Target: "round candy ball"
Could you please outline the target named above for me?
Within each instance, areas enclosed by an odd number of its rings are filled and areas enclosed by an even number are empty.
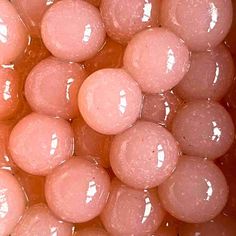
[[[57,218],[53,215],[45,204],[41,203],[36,205],[35,205],[27,209],[22,218],[15,228],[11,236],[42,236],[40,235],[47,236],[58,235],[67,236],[71,236],[72,234],[72,224],[65,222],[64,222]]]
[[[166,27],[181,37],[185,41],[191,51],[204,51],[210,48],[213,48],[223,41],[223,40],[229,31],[232,21],[232,17],[233,13],[231,0],[200,0],[196,1],[182,0],[162,0],[161,15],[160,20],[162,26]]]
[[[122,133],[114,137],[111,147],[110,154],[110,160],[111,166],[116,176],[123,182],[132,187],[142,189],[156,187],[168,178],[176,167],[179,155],[179,150],[178,145],[171,133],[161,126],[150,122],[138,121],[134,126]]]
[[[48,57],[50,58],[45,59],[35,66],[27,77],[25,85],[25,95],[28,102],[33,110],[40,113],[52,116],[56,116],[67,119],[70,119],[78,116],[79,112],[77,104],[77,99],[78,91],[83,81],[87,77],[84,69],[81,64],[65,62],[53,57]]]
[[[129,43],[125,51],[123,62],[124,62],[124,68],[130,73],[140,86],[143,92],[150,93],[161,93],[172,88],[178,84],[188,70],[189,66],[189,52],[183,41],[172,32],[164,28],[152,28],[143,31],[135,35]]]
[[[45,191],[46,200],[49,207],[55,215],[64,220],[69,222],[78,223],[89,221],[99,215],[103,209],[107,201],[109,193],[110,181],[109,177],[105,170],[94,162],[81,158],[76,157],[69,160],[57,168],[46,178]]]
[[[17,124],[13,129],[10,136],[9,143],[9,149],[12,157],[15,163],[22,169],[27,172],[31,174],[38,175],[46,175],[54,168],[70,157],[73,153],[74,138],[73,131],[68,122],[64,120],[59,118],[55,118],[46,116],[35,113],[31,113],[31,114],[25,117],[17,123]]]
[[[0,65],[9,63],[13,61],[19,56],[23,53],[27,45],[28,41],[27,31],[16,10],[11,3],[7,0],[1,0],[0,3],[0,20],[1,18],[0,25]]]
[[[202,158],[215,159],[225,154],[232,144],[234,140],[234,127],[233,122],[230,116],[223,106],[216,102],[201,100],[203,101],[196,101],[187,103],[183,108],[179,110],[173,121],[172,128],[172,132],[177,141],[179,142],[181,149],[185,154],[190,155],[202,157]]]
[[[197,157],[187,156],[182,156],[179,161],[175,172],[162,184],[158,187],[159,196],[163,206],[171,215],[182,221],[190,223],[201,223],[212,219],[220,213],[226,204],[228,195],[228,188],[225,177],[219,168],[211,161]]]
[[[122,69],[102,69],[92,74],[85,80],[80,89],[78,99],[79,109],[84,119],[89,126],[98,132],[105,134],[116,134],[122,132],[133,124],[139,116],[140,114],[142,102],[142,94],[138,85],[127,72]]]
[[[157,196],[157,192],[154,190],[139,190],[131,188],[125,185],[116,179],[113,179],[111,187],[111,191],[108,202],[101,215],[102,222],[109,233],[113,235],[148,235],[154,232],[161,224],[163,220],[165,212],[163,209]]]
[[[56,57],[67,60],[72,61],[83,61],[95,55],[99,50],[102,46],[105,40],[105,32],[103,23],[98,9],[92,5],[84,1],[80,0],[62,0],[53,5],[45,14],[42,20],[41,27],[41,34],[45,45],[52,54]]]

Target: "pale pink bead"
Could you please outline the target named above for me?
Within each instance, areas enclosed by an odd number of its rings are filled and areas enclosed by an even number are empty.
[[[43,18],[41,26],[41,30],[42,38],[46,46],[53,55],[59,58],[64,59],[71,61],[82,61],[92,57],[97,53],[102,46],[105,40],[105,32],[103,23],[101,19],[100,14],[98,9],[92,5],[84,1],[80,0],[62,0],[53,5],[45,14]]]
[[[77,104],[77,99],[78,91],[83,81],[86,77],[85,71],[82,65],[75,63],[63,62],[58,59],[53,57],[49,57],[41,62],[35,66],[28,76],[25,85],[25,96],[31,107],[36,112],[52,116],[58,116],[66,119],[70,119],[78,116],[79,112]]]
[[[110,160],[111,166],[116,176],[123,182],[132,187],[141,189],[154,187],[160,184],[168,178],[176,167],[179,155],[179,149],[177,143],[172,135],[166,129],[159,125],[150,122],[138,121],[134,126],[122,133],[114,137],[111,147],[110,154]]]
[[[110,183],[109,177],[105,170],[94,162],[81,158],[76,157],[66,162],[54,170],[51,174],[47,176],[45,187],[45,195],[49,208],[60,218],[66,221],[77,223],[89,221],[99,215],[103,209],[108,199]]]
[[[169,127],[177,111],[180,107],[182,103],[180,99],[172,92],[168,91],[161,94],[148,94],[144,95],[143,105],[142,109],[141,118],[142,119],[156,123],[160,124],[164,126]]]
[[[11,3],[7,0],[1,0],[0,3],[0,58],[0,64],[4,64],[9,63],[14,60],[23,53],[27,45],[28,40],[27,33],[26,29],[17,12]]]
[[[235,221],[236,223],[236,218],[232,218],[232,217],[221,214],[212,220],[205,223],[199,224],[185,224],[181,225],[179,232],[179,236],[213,236],[235,236],[236,234],[236,228]]]
[[[157,26],[158,22],[159,11],[160,5],[160,0],[134,0],[130,1],[124,0],[102,0],[100,7],[101,15],[104,22],[106,31],[109,36],[113,39],[121,43],[127,43],[136,33],[141,31],[146,28],[152,26]]]
[[[109,236],[108,231],[107,233],[104,229],[97,227],[87,227],[89,228],[85,228],[78,231],[73,235],[75,236]]]
[[[176,139],[178,141],[183,152],[188,155],[198,156],[204,158],[215,159],[226,153],[232,144],[234,139],[234,126],[232,120],[230,116],[223,106],[216,102],[204,101],[194,101],[186,104],[183,108],[179,110],[173,121],[172,128],[172,132]]]
[[[186,156],[182,156],[179,161],[175,172],[162,184],[158,187],[159,196],[164,208],[171,214],[179,220],[190,223],[198,223],[205,222],[214,218],[221,212],[227,201],[228,193],[228,188],[225,177],[219,168],[211,161],[196,157]]]
[[[47,175],[51,170],[64,161],[70,157],[73,153],[73,142],[74,140],[72,128],[71,128],[69,123],[62,119],[50,117],[42,115],[36,113],[32,113],[21,120],[14,128],[10,136],[9,145],[10,152],[13,159],[16,164],[25,171],[32,174],[39,175]]]
[[[7,171],[5,170],[0,170],[0,200],[1,198],[0,205],[1,212],[0,217],[0,235],[5,236],[10,235],[20,218],[23,214],[25,209],[25,196],[23,192],[21,187],[14,176]]]
[[[216,46],[221,43],[229,31],[232,21],[232,5],[231,0],[200,0],[196,1],[182,0],[162,0],[161,15],[161,25],[168,28],[174,32],[182,38],[186,43],[191,50],[196,51],[203,51],[207,49],[212,48]]]
[[[58,0],[34,0],[29,2],[28,0],[11,0],[11,1],[16,8],[22,19],[29,30],[31,35],[40,37],[40,26],[42,18],[47,9]]]
[[[143,92],[150,93],[160,93],[170,89],[178,84],[188,70],[189,66],[189,52],[183,41],[170,31],[164,28],[150,28],[152,29],[145,30],[135,35],[129,43],[125,51],[124,58],[124,67],[133,77],[139,84]]]
[[[46,205],[41,203],[28,208],[20,221],[15,228],[11,236],[51,236],[55,235],[62,236],[71,236],[72,234],[72,224],[64,222],[55,217],[50,211]]]
[[[227,47],[222,44],[217,47],[211,50],[212,51],[191,53],[191,64],[190,68],[188,72],[176,87],[175,90],[178,95],[185,100],[209,99],[218,101],[222,99],[225,95],[229,89],[233,82],[234,74],[234,63],[231,55]]]
[[[155,190],[139,190],[131,188],[122,183],[116,179],[113,179],[111,187],[111,191],[108,202],[101,215],[102,221],[106,229],[110,234],[118,236],[129,235],[147,235],[154,232],[161,224],[163,220],[165,213],[160,203]]]
[[[133,80],[131,76],[122,69],[102,69],[90,75],[83,83],[79,92],[78,101],[80,111],[87,124],[95,130],[104,134],[116,134],[122,132],[134,123],[140,114],[142,101],[142,95],[137,83]]]

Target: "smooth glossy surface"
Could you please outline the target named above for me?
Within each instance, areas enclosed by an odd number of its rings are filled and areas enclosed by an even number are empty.
[[[173,121],[172,128],[172,132],[176,139],[178,141],[183,152],[188,155],[192,155],[210,159],[215,159],[226,153],[232,144],[234,139],[234,126],[231,118],[229,114],[222,105],[216,102],[204,101],[196,101],[187,103],[183,108],[179,110]]]
[[[9,235],[13,230],[20,218],[23,214],[25,209],[25,196],[21,188],[21,187],[14,176],[7,171],[5,170],[0,170],[0,200],[1,198],[0,205],[0,235]]]
[[[154,190],[137,190],[129,187],[125,185],[116,179],[113,179],[111,187],[111,193],[107,204],[101,215],[102,222],[107,230],[110,234],[119,236],[128,235],[147,235],[154,232],[160,225],[163,220],[165,212],[162,208],[157,196],[157,192]]]
[[[150,93],[161,93],[174,87],[183,77],[188,70],[189,66],[189,52],[183,41],[172,32],[164,28],[150,28],[152,29],[145,30],[135,35],[129,43],[125,51],[124,58],[124,67],[133,77],[139,84],[143,92]]]
[[[162,2],[161,13],[161,25],[168,28],[174,32],[181,37],[185,41],[191,51],[203,51],[207,49],[212,48],[216,46],[221,43],[229,31],[231,25],[232,19],[232,5],[231,0],[200,0],[196,1],[182,0],[166,0]]]
[[[178,95],[185,100],[189,101],[190,100],[207,99],[219,101],[225,96],[233,82],[234,76],[234,64],[233,59],[227,47],[221,44],[219,46],[211,50],[212,51],[193,53],[191,55],[191,64],[190,68],[188,72],[176,87],[175,90]]]
[[[114,137],[111,147],[110,154],[110,160],[111,166],[116,176],[123,182],[132,187],[142,189],[155,187],[167,179],[171,174],[175,168],[179,157],[179,150],[178,145],[173,136],[164,128],[159,125],[150,122],[138,121],[134,126],[122,133]]]
[[[53,171],[46,179],[45,192],[47,203],[50,209],[60,218],[70,222],[79,223],[88,221],[99,215],[104,207],[107,201],[109,193],[110,182],[109,177],[105,170],[94,162],[81,158],[76,157],[66,162]]]
[[[74,138],[72,129],[68,123],[62,119],[50,117],[42,115],[36,113],[32,113],[21,120],[14,128],[10,136],[9,145],[9,149],[12,157],[15,163],[26,172],[37,175],[46,175],[54,168],[70,157],[73,153]]]
[[[97,227],[87,227],[89,228],[85,228],[80,230],[73,235],[75,236],[109,236],[108,231],[107,233],[104,229]]]
[[[105,40],[105,32],[103,23],[101,19],[100,14],[98,9],[92,5],[84,1],[80,0],[62,0],[52,6],[46,13],[43,18],[41,26],[41,30],[42,38],[45,44],[45,45],[54,56],[63,59],[71,61],[82,61],[90,58],[94,56],[99,50],[102,46]]]
[[[97,132],[88,126],[83,119],[79,118],[78,118],[74,120],[73,119],[72,125],[73,131],[74,129],[75,139],[75,155],[80,156],[87,156],[93,158],[100,164],[107,169],[110,165],[109,157],[110,145],[112,140],[112,136],[104,135]]]
[[[15,236],[56,236],[71,236],[72,234],[72,224],[64,222],[54,216],[50,211],[46,205],[41,203],[28,208],[21,220],[17,225],[12,234],[10,235]]]
[[[89,76],[82,85],[79,92],[78,101],[80,111],[84,119],[88,125],[98,132],[105,134],[116,134],[122,132],[134,123],[140,114],[142,101],[142,94],[137,84],[128,73],[121,69],[103,69],[96,72]]]
[[[0,3],[0,58],[0,64],[4,64],[9,63],[15,60],[16,58],[22,54],[26,47],[27,46],[28,38],[26,29],[17,12],[11,3],[7,0],[1,0]]]
[[[214,218],[222,211],[227,201],[228,193],[228,188],[225,177],[219,168],[212,162],[201,158],[188,156],[182,156],[179,160],[177,167],[174,173],[162,184],[158,187],[159,196],[164,208],[171,214],[179,220],[190,223],[198,223],[205,222]]]
[[[82,65],[75,63],[63,62],[58,59],[53,57],[49,57],[41,62],[35,66],[28,76],[25,85],[25,96],[31,107],[36,112],[52,116],[56,116],[67,119],[70,119],[78,116],[79,112],[77,104],[77,99],[78,91],[83,81],[86,77],[85,71]]]
[[[143,106],[142,108],[141,119],[153,122],[167,127],[171,127],[170,126],[175,115],[178,110],[181,106],[182,102],[172,91],[167,91],[167,92],[160,94],[148,94],[144,95]]]
[[[106,31],[109,36],[116,41],[122,43],[126,43],[137,33],[148,27],[152,27],[157,26],[158,22],[159,11],[160,5],[160,0],[134,0],[130,1],[124,0],[102,0],[100,7],[101,15],[104,22]]]

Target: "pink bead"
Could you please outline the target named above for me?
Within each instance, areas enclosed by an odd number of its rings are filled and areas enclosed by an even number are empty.
[[[163,28],[150,28],[152,29],[145,30],[135,35],[129,43],[125,51],[124,58],[124,67],[133,77],[139,84],[143,92],[150,93],[161,93],[172,88],[178,84],[188,70],[189,66],[189,52],[183,41],[170,31]]]
[[[235,221],[236,223],[236,218],[234,218],[221,214],[214,219],[205,223],[199,224],[183,224],[180,228],[180,236],[211,236],[209,235],[216,236],[235,236],[236,234],[236,228]]]
[[[20,218],[23,214],[25,209],[25,196],[23,192],[21,187],[14,176],[7,171],[3,170],[0,170],[0,200],[1,198],[0,205],[1,212],[0,217],[0,235],[5,236],[10,235]]]
[[[98,133],[91,128],[80,118],[73,120],[72,125],[73,131],[74,129],[75,139],[75,155],[80,156],[88,156],[88,158],[95,158],[96,161],[104,167],[107,168],[110,166],[109,156],[110,146],[112,138],[112,136],[109,136]]]
[[[154,232],[160,225],[163,220],[165,212],[162,208],[158,199],[157,194],[155,190],[137,190],[129,187],[125,185],[116,179],[113,179],[111,187],[111,191],[108,202],[106,206],[101,215],[102,222],[107,230],[110,234],[118,236],[129,235],[147,235]]]
[[[105,33],[104,26],[99,13],[98,9],[92,5],[84,1],[80,0],[62,0],[52,6],[45,14],[43,18],[41,26],[41,30],[42,38],[46,46],[53,55],[59,58],[71,61],[82,61],[92,57],[97,53],[102,46],[104,42],[105,38]]]
[[[160,19],[162,26],[167,27],[181,37],[192,51],[204,51],[207,49],[212,48],[216,46],[221,43],[229,31],[231,25],[232,19],[232,5],[231,0],[200,0],[196,1],[182,0],[167,0],[163,1],[162,0],[161,15]]]
[[[66,119],[70,119],[78,116],[79,112],[77,104],[77,97],[78,91],[82,83],[86,76],[84,68],[80,65],[76,63],[63,62],[53,57],[49,57],[41,62],[35,66],[28,76],[25,85],[25,95],[30,105],[34,111],[44,114],[52,116],[58,116]]]
[[[42,18],[47,9],[58,0],[38,0],[30,1],[30,4],[28,0],[11,0],[11,1],[16,8],[22,19],[29,30],[31,35],[35,36],[40,37],[40,26]]]
[[[36,113],[32,113],[21,120],[14,128],[10,136],[9,144],[9,148],[13,159],[16,164],[25,171],[31,174],[38,175],[47,175],[51,170],[64,161],[70,157],[73,153],[73,132],[70,126],[67,122],[62,119],[58,118],[54,118],[42,115]]]
[[[148,94],[144,95],[143,107],[142,108],[141,119],[149,121],[168,127],[170,127],[170,126],[175,115],[177,111],[180,107],[182,103],[180,99],[172,92],[171,91],[167,91],[167,92],[160,94]]]
[[[109,192],[110,182],[108,175],[104,169],[93,162],[82,158],[73,158],[60,166],[51,173],[46,179],[45,192],[47,202],[50,209],[60,218],[67,221],[76,223],[88,221],[99,215],[106,204]]]
[[[20,222],[19,222],[11,235],[14,236],[51,236],[55,235],[62,236],[71,236],[72,234],[72,224],[64,222],[56,218],[50,211],[46,205],[41,203],[28,208]]]
[[[74,236],[109,236],[109,235],[104,229],[96,227],[87,227],[89,228],[85,228],[76,232]]]
[[[82,85],[79,92],[78,101],[80,111],[84,119],[89,126],[98,132],[105,134],[116,134],[122,132],[134,123],[140,114],[142,101],[142,95],[137,83],[133,80],[131,76],[122,69],[103,69],[96,72],[89,76]]]
[[[233,82],[234,74],[234,63],[231,55],[228,49],[222,44],[215,48],[210,51],[204,52],[192,53],[191,58],[191,64],[190,69],[188,72],[180,82],[175,89],[176,93],[182,98],[186,100],[210,99],[219,101],[224,97],[229,89]]]
[[[121,134],[115,136],[112,143],[110,153],[110,160],[111,166],[116,176],[123,182],[132,187],[141,189],[154,187],[160,184],[170,176],[176,166],[179,155],[179,149],[177,143],[171,134],[164,128],[159,125],[149,122],[139,121],[132,127]]]
[[[13,5],[7,0],[1,0],[0,3],[0,64],[4,64],[9,63],[14,60],[23,53],[27,45],[28,40],[27,33],[26,29]]]
[[[228,187],[224,175],[216,165],[212,162],[201,158],[188,156],[182,156],[180,159],[176,169],[169,179],[159,186],[159,196],[164,208],[171,214],[179,220],[190,223],[201,223],[212,219],[221,212],[226,203],[228,195]]]
[[[215,159],[226,153],[232,144],[234,139],[234,126],[232,120],[230,116],[223,106],[222,107],[219,103],[207,101],[194,101],[186,104],[177,114],[173,121],[172,128],[172,132],[176,139],[178,141],[183,152],[188,155],[192,155],[210,159]]]
[[[102,0],[100,7],[101,15],[104,22],[107,34],[113,39],[121,43],[127,43],[136,33],[141,31],[146,28],[152,26],[157,26],[158,22],[159,11],[160,5],[160,0],[134,0],[130,1],[124,0]]]

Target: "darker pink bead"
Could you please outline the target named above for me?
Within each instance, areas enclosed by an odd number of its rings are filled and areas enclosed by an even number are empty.
[[[233,82],[234,74],[234,63],[231,55],[227,47],[222,44],[215,48],[210,51],[204,52],[192,53],[191,58],[191,64],[190,68],[188,72],[180,82],[175,89],[176,93],[185,100],[209,99],[218,101],[222,99],[226,94]]]
[[[71,236],[72,234],[72,224],[64,222],[54,216],[50,211],[46,205],[41,203],[33,206],[27,209],[22,218],[15,228],[11,236],[51,236],[55,235],[62,236]]]
[[[203,51],[210,48],[213,48],[223,41],[223,40],[229,31],[231,25],[232,19],[232,5],[231,0],[200,0],[196,1],[182,0],[162,0],[161,15],[161,22],[162,26],[167,27],[181,37],[192,51]]]
[[[110,182],[109,177],[105,170],[94,162],[81,158],[76,157],[66,162],[54,170],[51,174],[47,176],[45,190],[46,199],[49,207],[58,217],[66,221],[77,223],[85,222],[94,218],[100,214],[106,204],[109,193]]]
[[[111,191],[108,202],[106,206],[101,215],[102,222],[107,230],[110,234],[118,236],[129,235],[149,235],[149,233],[153,233],[160,225],[163,220],[165,212],[162,208],[157,196],[157,192],[154,190],[138,190],[128,187],[116,179],[114,179],[111,186]]]
[[[159,125],[149,122],[139,121],[132,127],[114,138],[111,146],[110,157],[111,166],[116,176],[126,184],[135,188],[141,188],[141,189],[154,187],[160,184],[168,178],[176,167],[179,155],[179,149],[177,143],[171,134],[164,128]]]
[[[183,108],[179,110],[173,121],[172,128],[172,132],[176,139],[178,141],[183,152],[188,155],[192,155],[210,159],[215,159],[226,153],[232,144],[234,139],[234,126],[232,120],[230,116],[223,106],[216,102],[204,101],[196,101],[187,103]]]
[[[98,9],[92,5],[84,1],[80,0],[62,0],[52,6],[45,14],[43,18],[41,26],[41,30],[42,38],[46,46],[53,55],[59,58],[71,61],[82,61],[90,58],[96,54],[102,46],[105,40],[105,32],[103,23],[101,19],[100,14]]]
[[[105,134],[116,134],[122,132],[133,124],[140,115],[142,100],[142,94],[137,84],[128,73],[121,69],[102,69],[90,75],[83,83],[79,92],[78,101],[80,111],[84,119],[89,126],[98,132]]]
[[[13,159],[16,164],[25,171],[32,174],[39,175],[46,175],[54,168],[70,157],[73,153],[73,147],[74,141],[73,132],[71,128],[69,123],[62,119],[58,118],[54,118],[42,115],[36,113],[32,113],[20,120],[14,128],[10,136],[9,145],[10,152]]]
[[[196,157],[186,156],[180,157],[180,159],[176,169],[169,179],[159,186],[158,190],[160,198],[164,208],[171,214],[179,220],[190,223],[198,223],[205,222],[214,218],[222,211],[227,201],[228,193],[228,188],[225,177],[218,167],[211,161]]]
[[[32,109],[36,112],[52,116],[58,116],[66,119],[70,119],[76,117],[79,113],[77,103],[77,99],[78,91],[83,81],[86,77],[85,71],[82,65],[75,63],[64,62],[57,59],[53,57],[49,57],[41,62],[35,66],[28,76],[25,85],[25,95]]]
[[[13,5],[7,0],[1,0],[0,3],[0,64],[4,64],[9,63],[15,60],[16,58],[22,54],[26,47],[27,46],[28,38],[26,29]]]
[[[121,43],[127,43],[136,33],[141,31],[146,28],[152,26],[157,26],[158,22],[159,11],[160,5],[160,0],[134,0],[130,1],[124,0],[102,0],[100,7],[101,15],[104,22],[106,31],[109,36],[113,39]]]
[[[152,29],[145,30],[135,35],[129,43],[125,51],[124,58],[124,67],[133,77],[139,84],[143,92],[150,93],[160,93],[170,89],[177,85],[188,70],[189,66],[189,52],[183,41],[172,32],[164,28],[150,28]]]

